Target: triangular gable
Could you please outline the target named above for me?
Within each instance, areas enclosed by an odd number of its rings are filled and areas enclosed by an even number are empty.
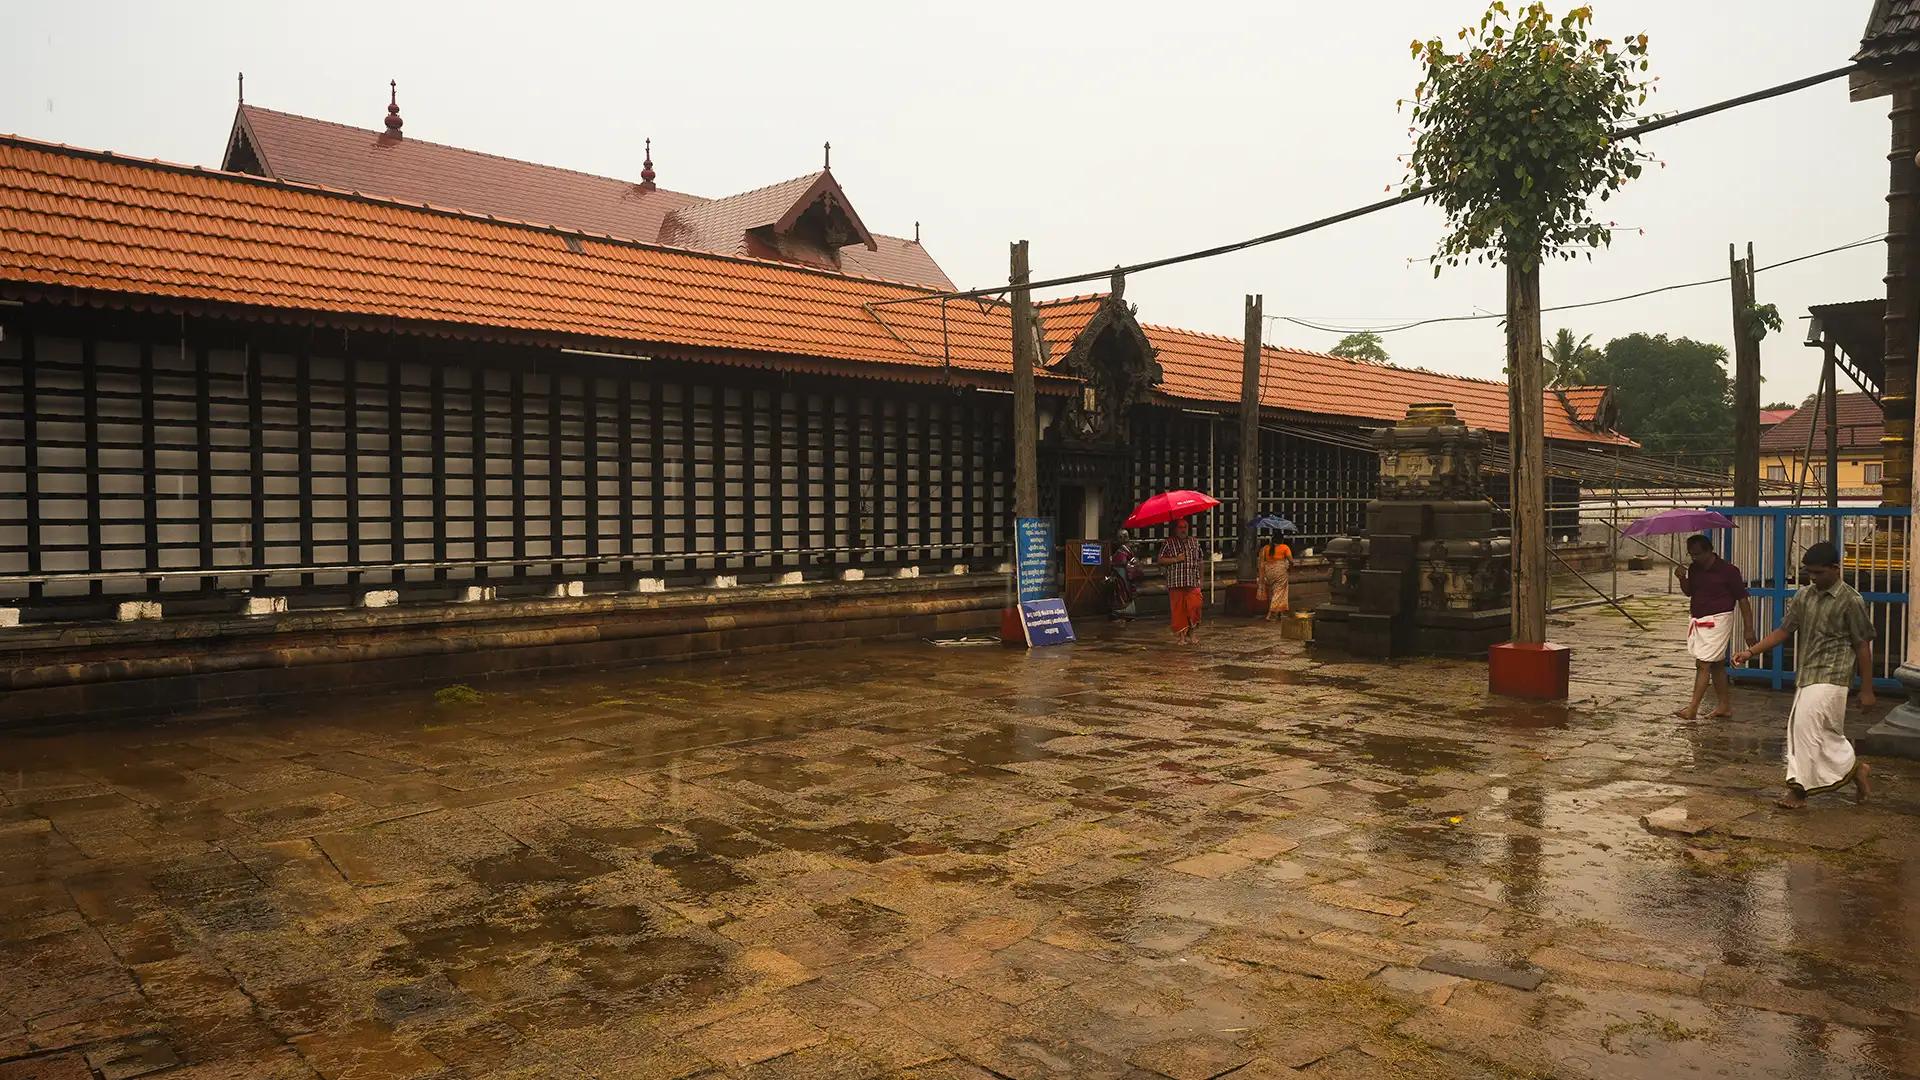
[[[221,168],[227,171],[263,176],[272,176],[264,149],[255,135],[250,122],[248,107],[242,105],[237,107]]]
[[[784,236],[791,232],[807,213],[824,204],[828,215],[842,217],[851,231],[850,243],[856,242],[870,250],[878,250],[878,245],[848,201],[843,190],[829,171],[823,170],[790,206],[770,225],[775,235]]]

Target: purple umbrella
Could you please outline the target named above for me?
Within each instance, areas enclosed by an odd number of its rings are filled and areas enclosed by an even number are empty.
[[[1717,512],[1705,510],[1672,509],[1640,518],[1628,526],[1621,535],[1628,537],[1685,533],[1697,533],[1715,529],[1725,529],[1737,527],[1731,519]]]

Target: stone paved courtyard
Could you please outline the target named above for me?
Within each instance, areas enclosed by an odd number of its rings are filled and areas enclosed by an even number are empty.
[[[1194,649],[1170,649],[1160,624],[1084,628],[1088,641],[1044,654],[894,643],[481,687],[478,702],[422,691],[361,699],[346,676],[336,699],[98,730],[0,734],[0,1080],[106,1077],[1239,1077],[1870,1077],[1920,1074],[1920,784],[1914,764],[1881,761],[1873,803],[1827,796],[1799,817],[1771,808],[1786,696],[1742,690],[1736,722],[1684,725],[1667,718],[1687,675],[1675,599],[1634,603],[1666,636],[1647,637],[1604,608],[1558,618],[1553,635],[1577,646],[1572,704],[1535,707],[1487,698],[1482,665],[1424,660],[1377,668],[1313,657],[1263,624],[1213,623]]]

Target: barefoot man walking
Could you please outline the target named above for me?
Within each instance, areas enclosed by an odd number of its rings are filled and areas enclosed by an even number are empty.
[[[1843,732],[1850,683],[1856,670],[1860,680],[1859,702],[1864,709],[1875,706],[1871,662],[1874,631],[1867,605],[1856,589],[1841,581],[1840,558],[1834,545],[1825,541],[1808,547],[1802,558],[1801,577],[1808,584],[1790,598],[1781,626],[1753,646],[1736,654],[1735,663],[1785,643],[1796,634],[1796,691],[1789,716],[1785,754],[1787,793],[1777,804],[1793,810],[1805,806],[1808,796],[1834,790],[1851,781],[1861,801],[1869,795],[1868,766],[1856,760],[1854,748]]]
[[[1688,705],[1673,714],[1688,721],[1696,719],[1710,680],[1717,696],[1713,717],[1732,716],[1727,660],[1734,638],[1736,606],[1747,646],[1754,646],[1757,632],[1745,578],[1737,566],[1718,556],[1706,534],[1689,536],[1686,546],[1693,567],[1676,567],[1674,572],[1683,593],[1691,598],[1688,648],[1696,666],[1692,695]]]

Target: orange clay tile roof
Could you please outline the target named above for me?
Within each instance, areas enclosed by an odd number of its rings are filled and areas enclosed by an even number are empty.
[[[1048,364],[1059,363],[1072,347],[1076,338],[1107,298],[1106,293],[1061,298],[1035,303],[1035,311],[1041,325],[1040,337],[1046,354],[1042,361]]]
[[[735,254],[740,236],[725,237],[720,247],[707,247],[662,234],[670,215],[715,200],[662,188],[644,190],[633,180],[599,176],[386,133],[242,104],[235,118],[236,130],[246,133],[268,176],[303,183],[636,240]],[[918,241],[875,234],[876,250],[858,246],[841,249],[842,266],[848,274],[950,290],[953,284]]]
[[[269,309],[380,317],[521,331],[931,368],[944,365],[939,305],[927,302],[866,311],[866,302],[921,294],[919,289],[768,262],[671,249],[421,208],[282,182],[101,155],[0,137],[0,280],[89,289],[115,294],[240,304]],[[954,369],[999,372],[1007,368],[1006,316],[970,303],[950,303],[946,331]]]
[[[1568,407],[1572,409],[1576,420],[1582,423],[1592,423],[1596,421],[1600,407],[1611,388],[1604,386],[1576,386],[1560,388],[1560,392],[1564,397]]]
[[[866,307],[876,301],[923,295],[920,289],[766,261],[668,248],[353,195],[305,185],[151,162],[0,136],[0,281],[17,294],[69,297],[86,289],[90,298],[126,304],[239,305],[297,321],[331,317],[400,321],[399,327],[431,332],[620,343],[640,351],[783,366],[842,360],[880,377],[902,372],[995,379],[1011,368],[1007,305],[964,301],[932,302]],[[1364,420],[1396,421],[1413,401],[1451,401],[1471,425],[1506,430],[1505,385],[1270,347],[1261,398],[1270,408]],[[1241,347],[1236,339],[1146,325],[1167,377],[1160,391],[1171,398],[1231,404],[1238,400]],[[1057,362],[1105,297],[1092,296],[1038,304],[1050,361]],[[1556,439],[1626,444],[1621,437],[1584,432],[1551,407],[1546,433]]]
[[[1825,452],[1827,426],[1824,397],[1816,395],[1800,407],[1789,411],[1787,417],[1762,433],[1760,448],[1766,454],[1802,455],[1806,453],[1810,442],[1816,459]],[[1885,431],[1883,408],[1865,393],[1847,393],[1836,395],[1837,445],[1842,452],[1870,451],[1878,456]]]
[[[1327,414],[1381,421],[1399,421],[1414,402],[1450,402],[1467,425],[1504,433],[1508,428],[1508,399],[1504,383],[1355,360],[1314,352],[1268,346],[1264,350],[1260,391],[1264,406],[1312,414]],[[1160,391],[1174,397],[1210,401],[1234,401],[1238,399],[1244,350],[1240,339],[1152,325],[1142,325],[1166,374]],[[1550,390],[1545,395],[1545,433],[1550,439],[1630,446],[1632,441],[1613,433],[1587,431],[1575,425]]]

